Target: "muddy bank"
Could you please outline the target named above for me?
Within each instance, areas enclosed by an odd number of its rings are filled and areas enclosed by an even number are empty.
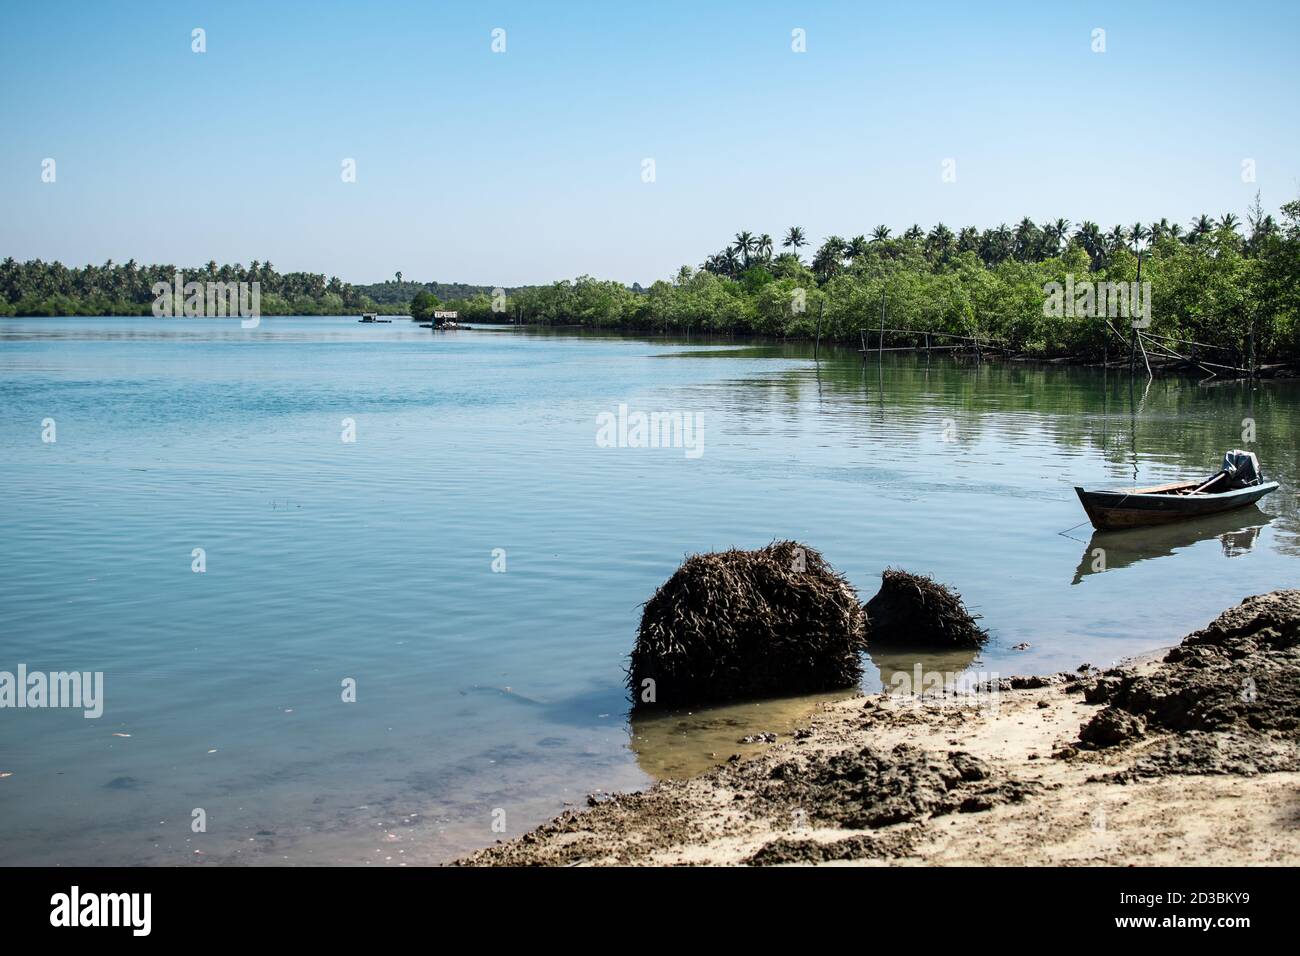
[[[1150,674],[1119,672],[1105,674],[1086,689],[1089,700],[1107,705],[1081,729],[1080,740],[1084,746],[1106,748],[1156,737],[1135,764],[1114,774],[1118,780],[1175,773],[1255,774],[1282,771],[1300,771],[1300,591],[1291,590],[1253,597],[1230,609],[1205,628],[1188,636],[1165,656],[1162,666]]]
[[[804,727],[761,752],[687,780],[662,782],[642,793],[615,795],[581,811],[569,811],[533,832],[463,858],[458,865],[740,864],[826,863],[891,864],[1296,864],[1300,853],[1300,591],[1285,591],[1248,599],[1162,655],[1106,671],[996,680],[974,693],[923,700],[884,694],[827,703]]]

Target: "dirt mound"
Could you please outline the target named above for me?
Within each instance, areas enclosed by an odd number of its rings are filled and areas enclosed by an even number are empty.
[[[762,866],[797,864],[814,864],[835,861],[847,861],[869,859],[893,859],[911,853],[917,841],[915,830],[885,835],[863,833],[832,841],[821,841],[809,838],[782,837],[768,843],[744,861],[747,865]]]
[[[768,780],[758,788],[758,796],[768,805],[801,810],[815,823],[851,829],[870,829],[957,812],[979,812],[1004,802],[1020,802],[1035,786],[1001,777],[985,762],[963,751],[934,752],[901,743],[888,752],[869,747],[814,758],[785,761],[772,768]]]
[[[907,856],[930,817],[984,811],[1002,803],[1020,802],[1043,788],[1038,783],[1016,781],[987,762],[962,751],[935,751],[904,743],[889,749],[866,746],[830,754],[821,751],[784,758],[774,755],[722,766],[690,780],[662,782],[646,793],[616,794],[583,812],[568,811],[516,840],[500,843],[457,861],[457,865],[565,865],[597,859],[616,864],[644,863],[658,851],[711,841],[751,830],[768,830],[774,838],[752,852],[751,863],[769,864]],[[827,843],[806,838],[798,830],[824,826],[865,831]],[[913,823],[917,826],[882,830],[893,823]]]
[[[781,541],[755,551],[738,550],[690,556],[645,605],[627,677],[635,708],[670,707],[755,697],[796,694],[852,686],[862,678],[863,613],[851,586],[813,549],[792,541]]]
[[[977,617],[970,614],[958,593],[926,576],[913,574],[897,569],[885,569],[880,590],[865,606],[867,621],[866,639],[870,645],[903,645],[919,648],[978,648],[986,642],[988,634],[976,624]]]
[[[1080,741],[1098,749],[1124,744],[1159,730],[1182,732],[1181,738],[1163,743],[1134,772],[1160,773],[1181,766],[1188,772],[1246,773],[1276,769],[1288,762],[1278,757],[1278,745],[1283,743],[1282,754],[1300,740],[1300,589],[1249,597],[1170,651],[1157,671],[1145,675],[1115,671],[1105,673],[1086,690],[1089,699],[1109,705],[1080,729]]]

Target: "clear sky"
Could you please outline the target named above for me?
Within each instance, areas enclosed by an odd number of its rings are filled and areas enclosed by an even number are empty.
[[[1022,217],[1124,223],[1244,212],[1257,188],[1270,212],[1300,193],[1300,8],[1296,0],[1245,3],[1065,2],[990,3],[544,2],[16,2],[5,0],[0,10],[0,255],[82,264],[107,260],[190,264],[260,260],[364,283],[392,277],[516,286],[584,274],[646,284],[721,248],[740,228],[780,236],[796,223],[814,240],[918,224],[993,226]],[[191,51],[195,27],[206,30],[206,53]],[[506,52],[492,52],[493,29],[505,29]],[[795,28],[806,30],[806,53],[791,50]],[[1254,159],[1257,181],[1243,183],[1242,160]],[[45,158],[55,159],[56,182],[41,181]],[[956,182],[942,181],[943,160],[955,159]],[[356,182],[342,182],[345,158],[356,161]],[[1105,53],[1093,52],[1095,28],[1105,29]],[[654,160],[655,181],[642,181],[645,159]]]

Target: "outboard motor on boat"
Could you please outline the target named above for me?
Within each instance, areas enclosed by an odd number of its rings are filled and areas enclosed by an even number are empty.
[[[1223,472],[1228,477],[1227,485],[1229,489],[1236,489],[1260,484],[1263,480],[1256,455],[1250,451],[1234,450],[1225,454]]]

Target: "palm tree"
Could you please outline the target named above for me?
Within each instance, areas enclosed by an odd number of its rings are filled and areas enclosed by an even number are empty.
[[[395,273],[397,285],[401,285],[403,273],[400,270]],[[269,269],[269,262],[268,267]]]
[[[1017,225],[1014,235],[1014,250],[1015,258],[1023,262],[1031,261],[1036,255],[1040,242],[1040,230],[1029,216],[1025,216]]]
[[[891,229],[883,224],[877,226],[872,230],[871,237],[872,242],[889,240]]]
[[[1009,227],[1004,223],[992,230],[986,230],[980,240],[980,254],[985,263],[991,266],[1005,261],[1011,257],[1014,251],[1014,236]]]
[[[1149,236],[1152,244],[1156,243],[1169,234],[1170,228],[1167,218],[1163,217],[1159,222],[1153,222],[1149,228]]]
[[[1168,226],[1167,233],[1170,238],[1177,240],[1182,236],[1183,232],[1181,225],[1177,223],[1173,223]]]
[[[950,229],[940,221],[932,230],[927,237],[925,243],[926,253],[934,260],[946,262],[953,250],[956,238]]]
[[[1238,217],[1232,213],[1228,213],[1221,218],[1219,224],[1219,228],[1235,232],[1240,221]]]
[[[980,244],[980,235],[978,230],[974,227],[967,226],[961,229],[958,234],[957,239],[957,251],[959,254],[969,252],[973,252],[978,253]]]
[[[724,269],[724,274],[733,277],[739,273],[741,266],[741,261],[737,255],[737,251],[735,247],[727,247],[721,254],[721,263]]]
[[[1130,229],[1128,235],[1129,240],[1135,250],[1148,238],[1151,236],[1151,231],[1138,221]]]
[[[1202,214],[1192,221],[1187,241],[1192,244],[1199,242],[1203,238],[1213,232],[1214,227],[1213,220],[1205,214]]]
[[[757,255],[760,259],[767,260],[771,259],[773,248],[773,242],[772,238],[769,234],[763,233],[754,241],[754,248]]]
[[[864,235],[859,235],[852,238],[848,243],[846,247],[846,255],[849,260],[856,263],[862,260],[868,255],[869,249],[868,241]]]
[[[747,267],[750,255],[754,248],[755,239],[752,234],[746,230],[737,234],[733,248],[736,253],[741,256],[744,263]]]
[[[798,226],[793,226],[789,228],[782,244],[784,248],[792,248],[796,257],[798,256],[800,247],[807,244],[804,230]]]
[[[902,238],[906,241],[920,243],[924,238],[925,233],[918,224],[914,224],[903,234]]]
[[[828,278],[838,273],[842,267],[843,260],[847,245],[842,237],[832,235],[825,240],[814,257],[812,266],[813,271],[824,278]]]
[[[1121,248],[1127,248],[1126,232],[1122,226],[1116,224],[1106,237],[1106,246],[1108,252],[1113,253]]]
[[[1075,237],[1092,261],[1092,265],[1095,270],[1099,263],[1104,254],[1104,243],[1099,227],[1093,221],[1083,221],[1076,232]]]
[[[1071,223],[1067,219],[1059,218],[1053,222],[1050,222],[1043,227],[1043,247],[1049,256],[1056,256],[1060,250],[1062,242],[1066,241]]]

